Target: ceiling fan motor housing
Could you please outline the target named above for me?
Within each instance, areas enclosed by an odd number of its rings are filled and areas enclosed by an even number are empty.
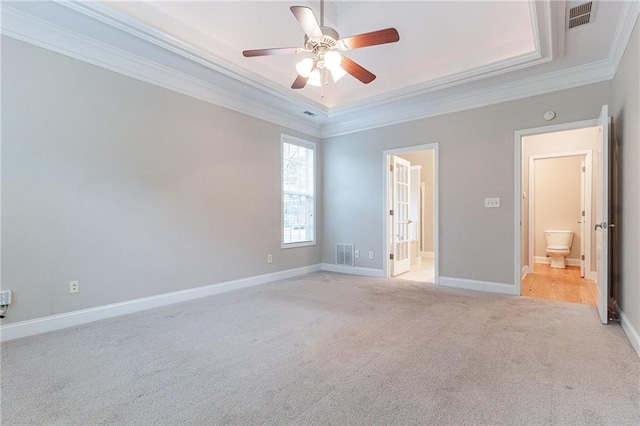
[[[316,52],[320,48],[331,49],[336,47],[339,39],[339,34],[335,29],[328,27],[321,27],[322,32],[323,34],[323,38],[310,38],[305,34],[305,49]]]

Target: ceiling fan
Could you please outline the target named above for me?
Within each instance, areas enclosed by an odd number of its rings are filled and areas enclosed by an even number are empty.
[[[335,29],[324,26],[324,0],[321,0],[321,23],[319,24],[310,8],[301,6],[293,6],[289,8],[300,24],[305,34],[305,42],[302,48],[291,47],[248,50],[243,51],[244,57],[253,57],[288,54],[313,53],[313,58],[308,57],[297,63],[296,68],[298,75],[292,85],[291,89],[303,89],[307,84],[321,87],[328,82],[329,72],[334,82],[348,73],[366,85],[376,78],[374,74],[341,53],[349,50],[400,41],[398,32],[394,27],[348,37],[341,39]]]

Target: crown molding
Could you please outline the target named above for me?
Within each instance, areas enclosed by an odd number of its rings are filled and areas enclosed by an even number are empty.
[[[611,80],[614,74],[615,70],[608,60],[532,77],[509,83],[472,90],[459,94],[438,97],[434,96],[409,99],[402,103],[396,103],[391,107],[381,104],[367,110],[365,114],[356,112],[341,117],[340,121],[327,124],[323,126],[321,136],[323,138],[338,136],[407,122],[486,106],[525,98],[543,94]]]
[[[84,19],[83,23],[99,21],[116,31],[121,31],[131,40],[156,45],[172,60],[160,63],[72,30],[60,22],[35,16],[5,2],[2,6],[2,34],[125,75],[315,137],[332,137],[494,104],[613,79],[640,13],[640,2],[625,2],[622,11],[608,58],[602,61],[560,71],[542,74],[495,86],[477,87],[480,80],[507,72],[492,66],[464,73],[434,82],[427,83],[353,104],[330,109],[318,104],[311,104],[288,91],[286,96],[277,89],[240,72],[231,65],[217,62],[215,57],[185,45],[165,34],[134,20],[128,21],[120,16],[106,14],[97,6],[88,7],[85,3],[63,1],[50,4],[73,14],[75,19]],[[547,24],[542,27],[540,42],[541,46],[533,54],[500,65],[511,71],[550,61],[555,53],[552,34],[553,12],[550,2],[542,2],[535,19],[541,17]],[[174,65],[179,62],[200,64],[207,68],[208,75],[196,77]],[[311,118],[302,114],[306,110],[317,115]]]
[[[614,67],[616,71],[620,64],[634,28],[638,21],[640,14],[640,1],[624,1],[621,13],[614,37],[614,41],[610,50],[609,56],[609,60]]]
[[[260,76],[250,72],[210,52],[187,43],[159,29],[130,16],[101,2],[80,2],[76,0],[53,0],[58,4],[81,14],[108,25],[132,36],[204,66],[220,74],[225,75],[267,94],[281,102],[289,104],[293,100],[300,104],[304,104],[304,108],[318,115],[327,115],[329,109],[318,102],[312,101],[287,88],[283,88]]]
[[[299,116],[284,109],[270,94],[245,85],[241,90],[231,90],[227,87],[238,89],[238,83],[232,77],[219,75],[214,82],[194,77],[166,66],[130,53],[106,43],[91,38],[9,6],[5,2],[2,6],[2,26],[0,34],[40,47],[152,84],[288,128],[316,137],[320,137],[320,125],[312,120],[305,120],[301,113],[310,107],[298,102],[289,102],[287,106],[289,110],[299,112]]]

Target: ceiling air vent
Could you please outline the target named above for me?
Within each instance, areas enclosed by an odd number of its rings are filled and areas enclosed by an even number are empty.
[[[566,28],[570,29],[593,22],[594,18],[595,6],[594,1],[584,3],[574,7],[567,8],[567,17]]]

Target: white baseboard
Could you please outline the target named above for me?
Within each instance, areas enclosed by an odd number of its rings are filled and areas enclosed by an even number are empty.
[[[439,279],[439,285],[450,287],[489,292],[512,295],[516,295],[516,287],[510,284],[498,283],[466,279],[440,276]]]
[[[566,258],[565,259],[565,264],[571,266],[580,266],[580,259]],[[549,264],[549,258],[547,257],[538,256],[534,256],[534,263]]]
[[[431,259],[435,258],[435,254],[434,252],[426,251],[422,251],[421,253],[420,251],[420,256],[425,259]]]
[[[526,265],[522,267],[521,274],[521,280],[524,280],[526,276],[528,273],[528,266]]]
[[[205,286],[168,293],[76,311],[39,318],[0,326],[0,341],[6,341],[84,324],[99,320],[196,299],[243,288],[265,284],[279,280],[322,270],[321,264],[317,264],[266,274]]]
[[[640,334],[633,326],[629,321],[628,317],[624,313],[623,311],[619,309],[618,312],[620,316],[621,321],[621,325],[630,342],[632,346],[635,350],[640,359]]]
[[[372,277],[384,277],[384,271],[379,269],[368,268],[360,267],[351,267],[332,264],[324,263],[322,265],[322,270],[325,271],[335,272],[348,274],[365,276]]]

